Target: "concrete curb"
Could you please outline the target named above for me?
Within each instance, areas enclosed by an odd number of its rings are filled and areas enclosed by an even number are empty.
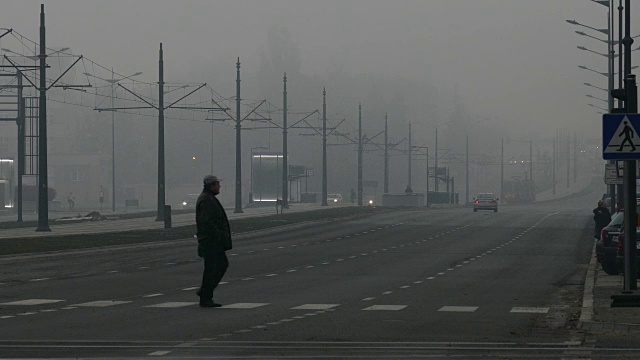
[[[581,314],[578,323],[578,328],[582,329],[585,323],[589,323],[592,322],[594,312],[593,308],[594,304],[594,296],[595,274],[595,269],[597,264],[596,253],[596,244],[595,241],[592,250],[591,259],[587,271],[583,293],[583,301],[582,305]]]
[[[583,296],[583,302],[580,317],[576,328],[593,333],[613,332],[614,333],[640,333],[640,324],[606,322],[594,321],[594,298],[595,276],[595,270],[597,265],[596,252],[596,243],[594,242],[591,259],[588,268],[585,281]]]

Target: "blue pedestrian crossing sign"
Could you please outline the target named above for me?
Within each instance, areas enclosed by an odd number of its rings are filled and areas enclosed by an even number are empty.
[[[636,130],[640,128],[640,114],[605,114],[603,117],[603,159],[608,160],[640,160],[640,133]]]

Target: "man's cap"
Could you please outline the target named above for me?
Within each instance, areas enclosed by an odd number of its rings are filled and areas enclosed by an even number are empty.
[[[217,177],[212,175],[208,175],[204,177],[203,182],[204,186],[207,186],[212,184],[216,182],[220,182],[220,179]]]

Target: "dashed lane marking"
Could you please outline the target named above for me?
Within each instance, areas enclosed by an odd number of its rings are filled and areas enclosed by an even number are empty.
[[[437,311],[442,312],[475,312],[478,308],[479,307],[469,306],[444,306]]]
[[[131,303],[131,301],[118,301],[108,300],[105,300],[101,301],[97,301],[89,302],[78,304],[74,304],[74,306],[85,307],[106,307],[120,305],[122,304]]]
[[[162,303],[151,305],[145,306],[143,307],[154,308],[177,308],[191,306],[197,304],[197,302],[164,302],[166,303]]]
[[[62,302],[66,300],[43,299],[27,299],[29,300],[24,300],[16,301],[12,302],[0,303],[0,305],[8,305],[25,306],[29,306],[47,304]]]
[[[338,306],[341,304],[305,304],[296,307],[290,308],[293,310],[321,310],[330,309]]]
[[[397,311],[402,309],[406,307],[406,305],[374,305],[370,306],[361,310],[374,311]]]
[[[157,351],[147,354],[149,356],[162,356],[170,353],[172,351]]]
[[[513,313],[548,313],[549,309],[548,307],[513,307],[510,312]]]
[[[222,306],[221,309],[251,309],[269,305],[269,303],[232,303],[234,304],[230,304]]]
[[[157,294],[151,294],[145,295],[142,297],[148,298],[160,296],[164,295],[160,293],[155,293]]]

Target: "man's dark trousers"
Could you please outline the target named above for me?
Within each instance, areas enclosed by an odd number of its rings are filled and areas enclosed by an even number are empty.
[[[219,250],[217,251],[207,252],[204,257],[204,268],[201,289],[201,294],[200,296],[201,300],[210,300],[213,296],[213,292],[223,277],[229,265],[229,263],[225,251]]]

